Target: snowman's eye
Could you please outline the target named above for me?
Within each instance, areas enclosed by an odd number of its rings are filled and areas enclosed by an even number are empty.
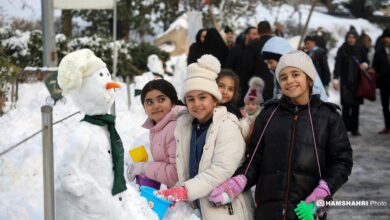
[[[98,74],[102,77],[103,75],[103,73]]]

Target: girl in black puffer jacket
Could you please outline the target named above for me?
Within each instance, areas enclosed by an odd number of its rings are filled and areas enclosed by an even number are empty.
[[[300,201],[310,203],[331,196],[347,181],[352,169],[352,151],[346,130],[336,105],[321,101],[318,95],[311,95],[311,91],[316,72],[310,58],[305,53],[296,51],[282,56],[276,70],[276,77],[281,86],[283,95],[281,99],[275,99],[265,103],[264,108],[256,120],[243,165],[237,170],[236,175],[219,186],[215,191],[227,193],[232,199],[241,192],[256,185],[255,200],[256,200],[255,219],[267,220],[292,219],[299,219],[294,211]],[[236,184],[238,180],[246,179],[245,189],[241,184]],[[212,193],[214,197],[219,195]]]

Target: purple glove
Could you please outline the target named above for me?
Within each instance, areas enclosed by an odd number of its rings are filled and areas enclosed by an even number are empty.
[[[235,198],[242,192],[245,187],[247,182],[247,178],[243,175],[239,175],[228,179],[228,180],[224,182],[215,188],[212,192],[209,197],[209,201],[210,201],[217,204],[218,203],[225,204],[230,202],[230,200]],[[226,193],[230,198],[231,199],[226,199]]]
[[[144,170],[146,169],[146,163],[142,162],[135,162],[128,166],[127,171],[127,178],[129,182],[135,181],[134,180],[136,175],[139,175],[144,174]]]
[[[320,180],[319,184],[313,191],[305,200],[305,202],[309,204],[310,203],[315,202],[315,201],[323,199],[328,196],[331,195],[329,188],[327,184],[324,180]]]

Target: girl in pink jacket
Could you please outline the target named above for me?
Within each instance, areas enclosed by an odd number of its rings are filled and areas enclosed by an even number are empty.
[[[176,145],[174,135],[174,130],[176,126],[176,117],[179,112],[185,109],[185,107],[180,105],[175,88],[168,81],[161,79],[148,82],[141,91],[141,100],[148,118],[143,125],[143,127],[150,130],[150,149],[154,161],[142,162],[134,162],[128,167],[127,174],[128,179],[131,183],[134,180],[136,175],[144,175],[151,179],[162,183],[170,187],[174,186],[178,180],[176,168]]]

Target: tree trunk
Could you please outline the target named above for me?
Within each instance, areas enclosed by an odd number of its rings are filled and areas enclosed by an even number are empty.
[[[70,37],[72,36],[72,16],[71,10],[62,10],[61,19],[61,31],[65,36]]]

